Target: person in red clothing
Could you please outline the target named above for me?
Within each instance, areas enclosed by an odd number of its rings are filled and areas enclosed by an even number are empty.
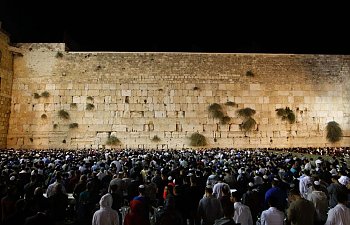
[[[130,203],[130,212],[126,214],[124,221],[124,225],[150,225],[150,221],[146,218],[144,216],[144,212],[143,203],[139,200],[132,200]]]

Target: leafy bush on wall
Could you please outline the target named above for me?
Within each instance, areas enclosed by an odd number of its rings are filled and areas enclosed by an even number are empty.
[[[340,141],[342,138],[343,134],[342,130],[340,126],[337,122],[333,121],[329,121],[326,127],[327,135],[326,137],[329,142],[334,143]]]
[[[154,135],[152,139],[153,142],[159,142],[161,139],[156,135]]]
[[[276,112],[277,116],[278,116],[282,118],[282,120],[288,120],[290,124],[295,123],[296,118],[294,112],[288,107],[285,108],[280,108],[276,109]]]
[[[79,124],[78,126],[78,123],[72,123],[70,124],[69,125],[70,130],[71,129],[76,128],[78,128]]]
[[[201,134],[197,133],[193,133],[190,137],[190,145],[193,146],[203,146],[207,145],[206,137]]]
[[[87,103],[86,106],[86,110],[93,110],[95,107],[93,104],[89,103]]]
[[[106,144],[109,145],[116,145],[120,143],[120,141],[116,136],[112,135],[108,137]]]
[[[47,98],[51,95],[50,94],[48,91],[45,91],[41,93],[41,96]]]
[[[63,110],[59,110],[58,113],[59,117],[62,119],[69,119],[70,117],[68,112],[62,109]]]

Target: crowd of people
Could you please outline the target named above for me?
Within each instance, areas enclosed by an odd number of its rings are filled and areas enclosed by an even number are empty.
[[[232,224],[249,225],[259,224],[264,225],[350,225],[350,168],[347,164],[350,154],[350,147],[342,148],[304,148],[282,149],[238,149],[230,148],[166,150],[142,149],[123,149],[113,150],[109,149],[55,150],[24,150],[4,149],[0,151],[1,160],[0,165],[1,225],[39,225],[44,224],[57,225],[66,224],[89,225],[173,225],[228,225]],[[296,157],[293,152],[300,153]]]

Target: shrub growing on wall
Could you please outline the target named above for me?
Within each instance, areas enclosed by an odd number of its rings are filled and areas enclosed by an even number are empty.
[[[240,125],[240,129],[241,129],[247,132],[248,131],[252,130],[255,127],[256,123],[256,121],[251,117],[257,112],[253,109],[249,108],[245,108],[237,110],[238,117],[239,116],[243,118],[243,121]]]
[[[207,145],[206,137],[201,134],[197,133],[193,133],[190,137],[190,145],[193,146],[203,146]]]
[[[245,131],[249,131],[253,129],[255,127],[256,123],[256,121],[251,117],[247,118],[241,123],[243,124],[240,124],[240,128]]]
[[[220,120],[221,124],[227,124],[229,122],[231,118],[224,113],[221,105],[217,103],[212,103],[208,108],[209,113],[212,117]]]
[[[76,128],[78,128],[79,124],[78,126],[78,123],[72,123],[70,124],[69,125],[70,130],[71,129]]]
[[[237,110],[238,117],[239,116],[245,118],[251,117],[257,112],[253,109],[249,108],[245,108]]]
[[[326,127],[327,135],[326,137],[329,142],[334,143],[340,141],[342,138],[343,133],[341,128],[339,124],[338,123],[334,121],[329,121]]]
[[[276,112],[277,116],[281,117],[283,121],[284,120],[288,120],[291,124],[295,122],[296,119],[295,116],[294,112],[288,107],[284,108],[280,108],[276,109]]]
[[[41,97],[38,93],[34,93],[34,95],[33,95],[35,99],[39,99]]]
[[[50,96],[49,92],[47,91],[45,91],[41,93],[41,96],[47,98]]]
[[[159,142],[161,139],[156,135],[154,135],[152,139],[153,142]]]
[[[59,117],[62,119],[69,119],[70,117],[68,112],[62,109],[63,110],[59,110],[58,113]]]
[[[95,99],[93,97],[89,96],[88,95],[87,100],[93,101]]]
[[[116,136],[112,135],[108,137],[106,144],[109,145],[116,145],[120,143],[120,141]]]
[[[86,105],[86,110],[90,110],[94,109],[95,106],[93,104],[89,103],[87,104]]]

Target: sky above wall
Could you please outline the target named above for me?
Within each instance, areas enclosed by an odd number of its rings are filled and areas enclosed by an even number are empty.
[[[208,5],[204,7],[182,4],[171,5],[131,3],[130,6],[120,5],[108,5],[97,2],[86,2],[75,5],[74,1],[68,2],[63,1],[46,3],[47,5],[29,2],[18,5],[16,1],[5,1],[0,8],[0,21],[2,21],[2,29],[8,32],[13,43],[22,42],[65,42],[71,51],[129,51],[192,52],[265,53],[346,54],[350,54],[350,36],[347,23],[346,14],[339,13],[331,16],[331,12],[281,10],[273,8],[266,10],[257,6],[236,6],[232,5],[224,6],[216,6]]]

